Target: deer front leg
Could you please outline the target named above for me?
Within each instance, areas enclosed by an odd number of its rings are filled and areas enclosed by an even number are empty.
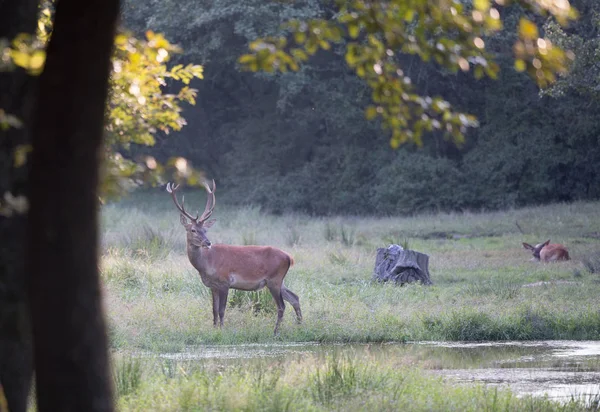
[[[213,321],[213,326],[216,327],[218,326],[219,306],[220,300],[219,291],[215,289],[211,289],[212,299]]]
[[[219,290],[219,307],[218,311],[220,319],[220,325],[223,326],[224,319],[224,315],[226,307],[228,296],[228,290],[230,289]]]

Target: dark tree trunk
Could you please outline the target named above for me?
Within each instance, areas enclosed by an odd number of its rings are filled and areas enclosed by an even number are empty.
[[[32,370],[32,354],[29,316],[27,311],[24,269],[26,216],[20,213],[10,216],[0,216],[0,380],[10,412],[24,412],[27,408],[27,399],[31,384]],[[16,168],[13,164],[13,152],[17,146],[29,143],[29,129],[31,109],[33,105],[36,79],[20,68],[7,72],[0,72],[0,109],[19,118],[26,127],[0,130],[0,199],[8,192],[15,196],[27,194],[27,171],[25,167]],[[10,41],[20,33],[35,34],[38,0],[0,0],[0,37]]]
[[[98,178],[110,60],[119,6],[119,0],[58,0],[53,33],[47,52],[46,66],[39,80],[39,92],[33,128],[33,150],[30,173],[30,205],[28,232],[28,251],[29,299],[33,330],[38,411],[113,411],[105,324],[101,302],[98,267]]]

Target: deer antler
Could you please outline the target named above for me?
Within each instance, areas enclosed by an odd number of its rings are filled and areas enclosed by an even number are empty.
[[[201,216],[200,215],[199,221],[202,222],[206,221],[212,215],[216,202],[215,194],[216,184],[213,178],[212,185],[212,190],[206,181],[204,185],[208,193],[207,203],[206,204],[205,209]]]
[[[173,200],[176,206],[181,213],[188,218],[193,221],[196,222],[198,221],[198,216],[197,214],[195,218],[192,216],[185,210],[184,205],[184,197],[182,197],[182,204],[180,205],[178,201],[175,193],[178,189],[180,185],[175,185],[169,182],[166,187],[167,192],[171,194]]]

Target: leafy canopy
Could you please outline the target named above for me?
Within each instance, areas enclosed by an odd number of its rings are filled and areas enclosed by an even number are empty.
[[[169,159],[164,166],[150,156],[140,156],[134,159],[127,155],[132,146],[153,146],[158,133],[168,134],[172,131],[179,131],[186,123],[182,113],[182,103],[195,104],[197,90],[189,86],[192,79],[203,79],[203,67],[195,64],[167,66],[170,58],[182,49],[172,44],[160,34],[148,31],[145,39],[139,39],[129,33],[122,31],[115,37],[115,43],[105,130],[105,159],[101,192],[103,196],[116,196],[142,183],[161,183],[167,173],[176,180],[186,180],[188,184],[199,184],[201,177],[184,158]],[[49,2],[42,2],[36,36],[21,34],[10,42],[0,39],[0,70],[12,70],[17,67],[24,69],[31,75],[38,75],[43,71],[46,47],[52,32],[53,5]],[[14,167],[22,167],[26,162],[26,157],[32,148],[28,145],[21,145],[16,148],[13,154]],[[4,112],[0,107],[0,128],[22,127],[19,118]],[[170,90],[179,89],[174,93],[166,93],[167,85]]]
[[[551,87],[544,90],[544,94],[557,97],[563,96],[571,90],[596,101],[600,100],[600,72],[598,62],[600,54],[600,3],[593,0],[587,0],[581,5],[586,6],[586,12],[579,21],[579,27],[566,31],[555,22],[549,21],[544,28],[548,37],[562,48],[573,50],[576,56],[570,67],[569,74],[560,77]]]
[[[348,66],[369,85],[372,91],[372,104],[367,107],[365,112],[367,119],[379,119],[391,133],[391,146],[395,148],[406,141],[422,145],[421,137],[424,131],[442,131],[456,142],[462,142],[467,128],[478,125],[474,116],[454,111],[450,103],[441,97],[422,96],[415,92],[412,82],[402,69],[399,54],[418,55],[424,62],[432,61],[454,72],[473,72],[476,78],[487,76],[495,79],[499,69],[492,52],[487,50],[485,38],[503,28],[499,6],[507,6],[511,0],[475,0],[468,2],[457,0],[336,0],[337,12],[332,19],[290,20],[285,26],[289,36],[259,38],[249,44],[250,52],[240,57],[239,62],[246,70],[274,72],[297,71],[304,62],[321,50],[329,51],[335,43],[342,44]],[[513,47],[516,70],[528,72],[542,88],[554,82],[557,74],[565,72],[572,55],[557,47],[549,39],[541,37],[535,23],[523,16],[518,26],[518,35]],[[539,15],[550,16],[563,25],[576,18],[577,14],[567,0],[516,0],[511,2]]]
[[[151,146],[155,144],[155,137],[159,132],[165,134],[180,130],[186,123],[182,113],[182,103],[195,104],[197,91],[188,86],[193,78],[203,79],[203,66],[189,64],[185,66],[179,64],[168,68],[167,63],[172,55],[181,51],[178,47],[168,42],[162,35],[148,31],[144,41],[126,33],[117,34],[115,41],[115,54],[113,58],[113,69],[111,74],[105,144],[105,170],[102,191],[109,195],[117,195],[121,192],[144,182],[158,183],[162,181],[165,173],[172,169],[177,177],[186,179],[189,184],[198,184],[200,177],[183,158],[172,159],[167,162],[167,168],[160,164],[152,157],[141,157],[137,159],[128,159],[121,154],[128,151],[132,145]],[[177,93],[168,93],[164,92],[168,80],[172,89],[175,83],[180,86]]]

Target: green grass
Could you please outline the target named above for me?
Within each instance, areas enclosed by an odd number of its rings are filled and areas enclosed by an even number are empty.
[[[327,411],[331,410],[362,411],[410,410],[417,411],[584,411],[584,404],[575,401],[561,405],[543,398],[517,398],[508,390],[488,388],[478,384],[456,385],[430,372],[387,360],[342,357],[334,353],[326,357],[308,356],[292,362],[282,362],[266,365],[259,364],[219,366],[186,362],[176,362],[158,358],[143,360],[141,371],[117,364],[118,369],[129,371],[134,376],[122,378],[127,382],[136,381],[143,375],[143,380],[134,385],[128,384],[128,392],[119,392],[118,411],[197,411],[216,410],[239,411]],[[128,365],[132,360],[126,359],[121,361]]]
[[[286,285],[300,297],[305,320],[302,325],[295,325],[292,307],[287,306],[279,340],[300,342],[372,342],[425,340],[600,339],[600,313],[597,309],[597,297],[600,293],[599,259],[600,251],[600,203],[574,203],[489,213],[459,213],[387,218],[314,218],[296,215],[272,216],[253,208],[230,209],[222,205],[214,212],[219,222],[208,232],[213,243],[274,245],[291,253],[297,262],[286,277]],[[134,348],[157,351],[185,349],[189,345],[226,343],[271,342],[276,313],[270,293],[231,292],[223,329],[213,329],[210,293],[188,261],[185,252],[185,233],[169,197],[163,194],[138,194],[124,202],[105,206],[103,210],[104,227],[102,269],[113,348]],[[392,238],[430,256],[431,288],[415,285],[402,287],[371,282],[376,248],[387,246]],[[568,245],[572,261],[552,264],[542,264],[530,261],[531,255],[520,246],[522,241],[535,242],[548,239]],[[192,193],[185,197],[190,205],[201,205],[203,201]]]
[[[600,339],[600,314],[597,301],[600,290],[600,203],[574,203],[489,213],[457,213],[404,217],[370,218],[346,217],[318,218],[293,214],[274,217],[254,207],[234,209],[220,205],[214,213],[219,222],[208,232],[213,243],[275,245],[293,254],[295,262],[284,283],[300,297],[305,322],[298,326],[289,304],[278,337],[272,336],[277,313],[269,291],[250,292],[231,291],[223,329],[212,327],[211,295],[188,260],[185,251],[185,233],[169,197],[162,193],[145,193],[103,207],[103,248],[101,269],[111,345],[116,355],[114,375],[120,410],[490,410],[582,410],[581,404],[559,405],[544,399],[519,399],[507,391],[451,385],[417,367],[372,360],[346,358],[309,359],[291,364],[273,362],[261,366],[218,369],[191,363],[183,365],[152,358],[139,359],[121,354],[139,352],[177,352],[200,345],[284,342],[363,343],[371,342],[572,339]],[[400,287],[371,281],[376,249],[394,242],[429,255],[432,286],[411,285]],[[545,265],[530,261],[531,255],[521,247],[521,242],[535,243],[548,239],[568,245],[572,261]],[[198,208],[205,201],[195,193],[187,193],[187,203]]]
[[[113,375],[115,394],[118,398],[123,397],[135,392],[140,387],[142,380],[142,363],[141,358],[132,356],[123,358],[118,361],[114,362]]]

